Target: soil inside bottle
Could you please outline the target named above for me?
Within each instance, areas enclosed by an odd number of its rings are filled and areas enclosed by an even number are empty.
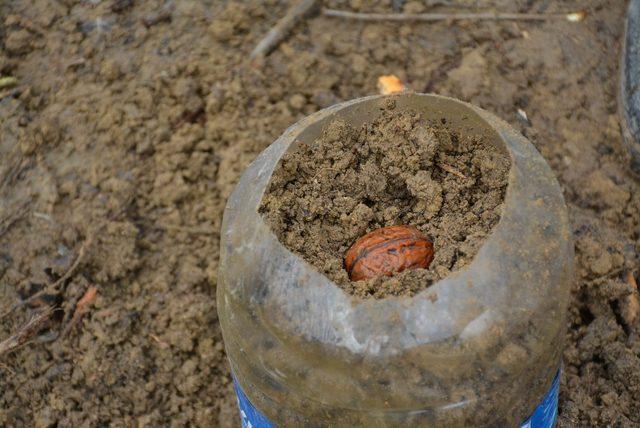
[[[356,127],[339,119],[329,122],[318,139],[312,144],[298,142],[284,157],[274,172],[260,210],[280,241],[349,293],[362,298],[383,298],[391,295],[410,296],[470,263],[486,238],[500,220],[511,163],[505,150],[488,142],[482,135],[465,133],[449,126],[446,120],[428,120],[416,111],[398,111],[393,100],[389,100],[378,119]],[[393,225],[411,225],[423,232],[433,241],[436,256],[428,269],[405,270],[390,277],[383,276],[361,281],[350,281],[344,266],[344,254],[356,239],[375,229]]]

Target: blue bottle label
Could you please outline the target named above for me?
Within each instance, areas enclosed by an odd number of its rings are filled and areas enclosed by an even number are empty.
[[[553,428],[555,425],[557,417],[559,388],[560,380],[560,370],[558,370],[550,388],[540,404],[529,418],[522,424],[520,428]]]
[[[242,428],[276,428],[266,417],[266,416],[253,406],[243,391],[234,377],[234,386],[237,398],[238,407],[239,407]]]
[[[560,371],[559,370],[553,381],[550,389],[545,396],[540,404],[533,413],[519,428],[554,428],[557,416]],[[253,406],[237,382],[234,377],[234,385],[237,397],[237,401],[240,412],[242,428],[275,428],[274,424],[269,421],[266,416]]]

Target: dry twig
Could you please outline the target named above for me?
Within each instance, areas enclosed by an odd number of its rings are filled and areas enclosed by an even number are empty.
[[[169,347],[169,345],[165,342],[160,339],[160,338],[153,334],[149,334],[150,337],[158,344],[161,349],[165,349]]]
[[[218,231],[214,227],[209,225],[200,227],[198,226],[186,226],[174,224],[158,222],[148,221],[143,221],[138,224],[142,227],[169,232],[178,232],[190,234],[195,235],[209,235],[218,236]]]
[[[73,275],[85,256],[86,250],[92,239],[89,237],[84,241],[79,250],[77,258],[63,276],[49,286],[44,288],[26,299],[14,305],[8,310],[0,316],[0,320],[5,318],[19,308],[35,301],[44,295],[56,292],[60,286],[62,284]]]
[[[80,264],[85,255],[87,247],[91,244],[91,238],[89,237],[84,241],[79,250],[77,258],[64,275],[52,284],[49,288],[55,290],[63,283],[73,275]]]
[[[95,300],[97,296],[97,287],[91,285],[86,291],[83,296],[79,299],[77,305],[72,318],[68,324],[65,327],[61,334],[61,337],[66,337],[73,328],[80,323],[81,320]]]
[[[185,226],[166,224],[161,223],[156,225],[157,228],[168,231],[173,231],[196,235],[217,235],[217,231],[213,227],[209,228]]]
[[[415,14],[395,13],[391,14],[371,13],[362,13],[336,10],[332,9],[323,9],[322,12],[325,16],[366,21],[419,21],[423,22],[446,21],[471,20],[513,20],[530,21],[565,20],[571,22],[578,22],[582,20],[586,17],[586,12],[583,11],[565,14],[544,14],[522,13],[502,13],[492,12],[470,13],[431,13]]]
[[[443,163],[439,163],[438,166],[443,170],[459,177],[463,179],[467,178],[464,174],[453,167],[447,164]]]
[[[618,268],[613,270],[601,276],[595,278],[586,282],[587,285],[592,286],[599,286],[615,278],[620,276],[620,275],[624,270],[624,268]]]
[[[0,220],[0,237],[4,235],[15,223],[21,219],[27,214],[28,210],[28,202],[26,201],[21,203],[19,207],[13,212],[5,218]]]
[[[306,15],[317,2],[317,0],[301,0],[298,4],[290,8],[284,17],[280,19],[270,31],[260,41],[253,50],[250,55],[250,59],[254,60],[265,56],[281,42],[300,19]]]
[[[49,320],[55,311],[53,308],[50,307],[39,314],[24,325],[15,334],[1,342],[0,343],[0,356],[13,351],[19,348],[29,341],[29,339],[35,335]]]
[[[14,147],[3,159],[2,165],[7,167],[0,169],[0,191],[7,189],[15,183],[22,172],[23,172],[31,165],[31,161],[27,158],[25,158],[20,149],[19,145],[15,145]],[[4,97],[0,94],[0,100]]]

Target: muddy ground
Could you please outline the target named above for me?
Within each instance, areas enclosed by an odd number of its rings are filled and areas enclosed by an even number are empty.
[[[395,73],[414,90],[454,96],[491,110],[521,130],[537,147],[558,175],[569,205],[576,241],[576,271],[562,383],[559,425],[631,427],[640,425],[640,347],[637,286],[640,215],[639,181],[629,171],[621,143],[616,101],[618,60],[625,5],[622,0],[403,2],[326,1],[326,6],[364,11],[389,11],[403,3],[405,11],[421,11],[427,3],[431,10],[447,11],[489,7],[507,11],[549,12],[585,9],[591,13],[584,22],[482,22],[399,24],[349,22],[316,16],[297,26],[291,37],[269,56],[262,68],[244,67],[249,51],[287,7],[284,1],[249,2],[106,0],[10,1],[0,5],[0,75],[17,77],[17,87],[0,89],[0,313],[44,288],[43,294],[0,320],[0,340],[6,339],[49,303],[60,308],[29,342],[13,352],[0,356],[0,426],[99,426],[111,422],[116,426],[236,426],[236,408],[215,309],[220,220],[225,201],[243,168],[289,125],[305,115],[342,100],[375,93],[378,75]],[[96,287],[97,297],[91,305],[77,305],[89,287]],[[527,113],[528,121],[517,114],[518,108]],[[459,9],[437,4],[456,3]]]

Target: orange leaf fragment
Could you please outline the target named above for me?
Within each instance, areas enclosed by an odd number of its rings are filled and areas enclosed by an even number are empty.
[[[397,76],[393,75],[383,75],[378,78],[378,89],[380,94],[385,95],[401,92],[407,89]]]

